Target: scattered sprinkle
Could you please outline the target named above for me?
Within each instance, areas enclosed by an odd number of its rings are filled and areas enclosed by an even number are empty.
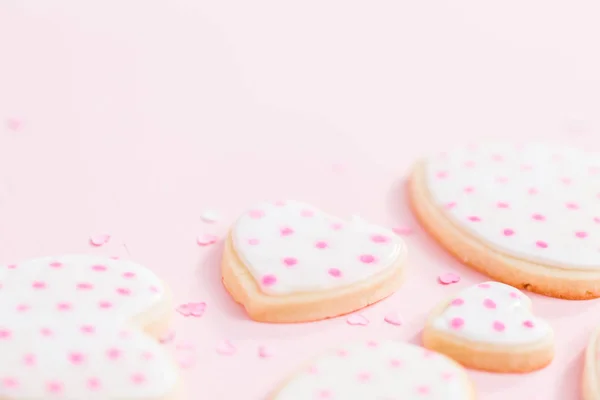
[[[370,321],[365,317],[361,314],[352,314],[347,318],[347,322],[349,325],[353,325],[364,326],[368,325]]]
[[[274,354],[271,348],[270,348],[266,346],[262,345],[258,347],[258,354],[260,358],[268,358],[273,356]]]
[[[185,317],[200,317],[204,314],[206,307],[206,302],[191,302],[182,304],[177,307],[176,311]]]
[[[98,247],[102,246],[110,241],[111,236],[108,234],[98,234],[100,235],[96,235],[90,236],[90,237],[89,241],[91,245]]]
[[[217,353],[223,355],[231,355],[235,354],[237,350],[235,346],[228,340],[222,340],[218,345],[216,349]]]
[[[213,223],[219,220],[219,215],[216,211],[210,210],[206,210],[201,216],[201,218],[204,222],[209,223]]]
[[[208,234],[203,234],[198,236],[196,240],[197,244],[201,246],[205,246],[213,244],[217,242],[218,238],[216,235]]]
[[[15,132],[20,130],[23,124],[22,121],[16,118],[7,118],[5,122],[6,128],[10,130]]]
[[[390,324],[394,325],[399,326],[403,325],[403,320],[397,312],[390,312],[384,317],[384,321]]]
[[[459,282],[462,278],[458,275],[453,273],[446,273],[441,275],[440,276],[439,274],[438,279],[440,283],[446,285]]]

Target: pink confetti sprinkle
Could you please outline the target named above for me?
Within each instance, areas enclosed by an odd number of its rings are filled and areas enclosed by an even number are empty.
[[[111,236],[108,234],[101,234],[97,235],[91,236],[89,240],[91,245],[98,247],[102,246],[110,241]]]
[[[398,235],[403,236],[408,236],[413,234],[415,232],[414,231],[411,227],[405,226],[398,226],[400,227],[396,227],[392,228],[392,231]]]
[[[201,246],[205,246],[213,244],[217,242],[218,238],[216,235],[208,234],[203,234],[198,236],[196,240],[197,244]]]
[[[200,317],[204,314],[206,307],[206,302],[191,302],[189,303],[185,303],[178,306],[176,310],[177,312],[186,317]]]
[[[403,320],[400,315],[396,312],[390,312],[384,317],[384,321],[388,323],[396,326],[400,326],[403,324]]]
[[[261,358],[269,358],[273,356],[274,354],[273,350],[269,347],[264,345],[262,345],[258,347],[258,356]]]
[[[446,273],[439,276],[438,277],[439,282],[445,285],[459,282],[462,278],[458,275],[453,273]]]
[[[355,326],[364,326],[368,325],[370,321],[367,318],[360,314],[352,314],[346,319],[347,324]]]
[[[235,346],[228,340],[222,340],[218,345],[216,349],[217,353],[223,355],[231,355],[235,354],[237,350]]]

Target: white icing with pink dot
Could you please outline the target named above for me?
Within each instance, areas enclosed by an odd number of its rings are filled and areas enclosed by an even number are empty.
[[[518,147],[499,144],[491,144],[460,149],[431,158],[426,162],[426,181],[433,200],[450,218],[458,226],[479,238],[495,249],[517,257],[563,268],[600,269],[600,156],[562,147],[558,148],[544,145],[531,145]]]
[[[13,399],[43,399],[48,398],[64,400],[151,399],[162,397],[174,389],[178,376],[167,355],[156,341],[132,327],[128,328],[124,325],[140,314],[161,303],[164,293],[162,282],[146,268],[132,262],[91,256],[74,255],[52,258],[42,258],[21,263],[0,267],[0,379],[0,398]]]
[[[531,302],[529,298],[518,290],[510,286],[496,282],[485,282],[468,288],[462,291],[452,300],[441,314],[433,322],[434,328],[475,342],[514,345],[534,343],[547,337],[552,331],[549,325],[543,320],[534,316],[531,310]]]
[[[277,400],[363,400],[367,399],[390,400],[394,399],[411,400],[464,400],[471,399],[471,387],[462,368],[443,355],[409,344],[391,341],[376,342],[372,341],[339,349],[319,358],[303,372],[291,379],[275,398]]]
[[[237,253],[265,293],[278,295],[325,290],[350,285],[370,278],[392,267],[405,254],[405,246],[402,240],[392,232],[384,228],[369,224],[358,218],[348,221],[337,218],[306,204],[291,201],[260,204],[240,217],[234,226],[232,233],[233,243]]]

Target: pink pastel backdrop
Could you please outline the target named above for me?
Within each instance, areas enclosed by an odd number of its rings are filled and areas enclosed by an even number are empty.
[[[166,0],[160,1],[0,0],[0,263],[51,254],[90,252],[133,257],[159,273],[174,289],[177,302],[204,301],[209,305],[202,319],[175,318],[176,342],[193,342],[199,355],[196,366],[184,371],[191,399],[262,399],[277,382],[308,357],[344,339],[387,338],[417,342],[427,311],[446,295],[485,278],[454,261],[420,230],[406,207],[403,180],[410,165],[418,156],[458,143],[501,137],[513,140],[554,139],[600,151],[600,3],[594,0],[422,1],[282,0]],[[410,249],[410,272],[405,286],[391,298],[364,311],[372,323],[365,327],[349,327],[343,318],[309,324],[276,326],[251,322],[219,285],[220,244],[202,249],[194,243],[197,234],[214,233],[222,237],[235,217],[256,200],[282,198],[303,200],[345,217],[355,214],[386,226],[415,226],[415,234],[406,238]],[[523,376],[499,375],[471,372],[482,400],[578,400],[582,353],[591,330],[600,323],[600,301],[572,302],[533,296],[536,310],[552,322],[558,341],[556,360],[546,370]],[[110,244],[99,249],[89,247],[88,235],[105,231],[114,235]],[[221,339],[229,339],[239,348],[236,356],[220,356],[214,350]],[[463,276],[461,283],[445,287],[436,282],[437,275],[451,270]],[[382,317],[390,311],[399,311],[407,323],[400,328],[384,323]],[[203,224],[199,215],[211,208],[223,217],[214,225]],[[257,356],[258,345],[269,345],[275,356],[263,360]]]

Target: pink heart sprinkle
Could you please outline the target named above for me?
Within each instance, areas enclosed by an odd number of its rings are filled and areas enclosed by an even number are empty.
[[[457,330],[462,328],[464,324],[465,323],[463,319],[459,317],[455,317],[457,318],[453,318],[450,322],[450,325],[452,329],[456,329]]]
[[[355,326],[365,326],[369,324],[369,320],[367,318],[360,314],[352,314],[346,319],[347,324]]]
[[[390,312],[384,317],[384,321],[388,323],[396,326],[400,326],[403,324],[403,320],[397,312]]]
[[[90,244],[97,247],[103,246],[103,245],[108,243],[111,237],[109,234],[101,234],[97,235],[94,235],[89,238]]]
[[[235,354],[237,350],[235,346],[228,340],[222,340],[218,345],[216,349],[217,353],[223,355],[231,355]]]
[[[186,317],[192,316],[195,317],[200,317],[204,314],[206,307],[206,302],[197,302],[195,303],[191,302],[179,305],[176,310],[177,312]]]
[[[438,279],[440,283],[445,285],[459,282],[462,278],[458,275],[453,273],[446,273],[441,275],[440,276],[439,274]]]
[[[208,234],[201,234],[203,235],[199,235],[196,239],[197,244],[200,246],[205,246],[213,244],[217,242],[218,238],[216,235]]]
[[[493,325],[493,329],[499,332],[501,332],[505,330],[505,324],[499,321],[494,321]]]
[[[495,302],[492,299],[486,298],[483,302],[484,307],[491,309],[495,309],[497,306]]]
[[[587,232],[581,231],[579,231],[575,233],[575,236],[579,238],[586,238],[588,236]]]
[[[271,348],[268,347],[264,345],[262,345],[258,347],[258,356],[261,358],[268,358],[273,356],[275,354],[274,353]]]
[[[405,226],[398,226],[400,227],[396,227],[392,228],[392,231],[398,235],[401,236],[408,236],[413,234],[415,232],[414,231],[411,227]]]
[[[528,328],[533,328],[534,326],[534,325],[533,321],[529,320],[527,320],[523,322],[523,325]]]

